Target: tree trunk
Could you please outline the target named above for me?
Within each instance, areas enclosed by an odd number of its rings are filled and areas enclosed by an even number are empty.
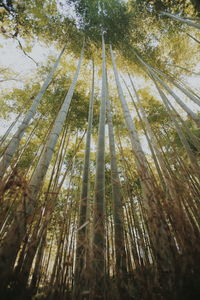
[[[137,92],[135,88],[131,77],[129,73],[129,78],[131,82],[131,84],[136,96],[138,107],[137,106],[131,93],[125,81],[124,82],[131,98],[142,126],[146,138],[150,149],[152,154],[153,159],[161,182],[163,185],[164,188],[165,186],[165,185],[162,172],[161,171],[162,162],[160,160],[162,160],[156,140],[148,120]]]
[[[71,101],[76,84],[80,69],[83,56],[84,49],[83,47],[81,54],[75,74],[71,85],[69,89],[63,104],[54,123],[54,125],[52,129],[39,161],[37,166],[33,174],[29,184],[29,192],[25,194],[21,204],[17,212],[16,211],[15,219],[8,232],[6,236],[0,249],[0,267],[5,271],[1,273],[2,278],[6,277],[6,275],[10,273],[13,267],[14,262],[21,243],[23,239],[26,232],[27,223],[32,217],[36,208],[37,202],[37,197],[43,183],[43,181],[50,163],[54,150],[56,144],[63,126]]]
[[[149,168],[148,163],[141,146],[139,139],[138,134],[136,130],[127,104],[121,86],[113,53],[111,47],[111,55],[115,78],[116,83],[121,104],[123,110],[126,123],[129,133],[132,146],[132,150],[135,156],[136,166],[141,182],[143,194],[145,211],[147,218],[149,233],[151,244],[157,265],[160,271],[166,269],[170,272],[173,272],[173,261],[168,234],[168,230],[160,204],[162,197],[162,193],[157,184],[154,177]],[[163,282],[164,277],[159,279]]]
[[[107,120],[108,124],[109,142],[110,151],[111,167],[112,194],[113,220],[114,218],[114,236],[115,242],[116,260],[115,265],[116,263],[116,276],[118,280],[118,286],[123,285],[124,278],[126,273],[126,256],[124,240],[123,212],[122,201],[122,197],[120,187],[120,182],[117,163],[115,146],[115,142],[113,125],[111,111],[111,106],[109,96],[107,93]]]
[[[96,169],[95,190],[94,205],[93,236],[93,254],[92,287],[92,300],[105,299],[105,257],[106,253],[105,244],[105,207],[105,132],[106,110],[107,89],[106,78],[106,62],[105,49],[104,38],[102,34],[102,85],[101,98],[100,117],[99,122],[98,145],[97,150]]]
[[[194,155],[187,140],[180,127],[175,117],[174,116],[174,111],[176,114],[176,111],[171,110],[170,105],[171,105],[168,99],[161,89],[159,87],[156,82],[155,80],[154,82],[163,101],[167,109],[171,119],[174,124],[179,137],[186,151],[189,158],[194,171],[198,173],[199,171],[198,163],[195,156]]]
[[[156,80],[158,80],[161,84],[175,100],[181,107],[194,121],[197,125],[199,128],[200,126],[200,118],[186,105],[185,104],[172,90],[160,77],[156,74],[151,66],[146,63],[134,52],[136,56],[139,60],[149,71]]]
[[[164,16],[167,16],[171,18],[186,24],[195,28],[196,28],[200,30],[200,24],[195,23],[189,20],[184,19],[178,16],[174,15],[170,13],[164,12],[162,11],[160,14]]]
[[[87,268],[89,262],[86,260],[89,256],[89,250],[88,226],[89,223],[88,214],[89,186],[90,164],[90,151],[91,143],[92,125],[93,117],[94,95],[94,63],[93,61],[92,84],[90,95],[89,113],[88,120],[88,126],[86,140],[85,152],[83,173],[82,186],[79,217],[77,237],[76,256],[75,270],[75,274],[73,292],[73,300],[85,298],[82,293],[86,290],[88,290],[88,275],[89,270]]]
[[[15,121],[12,122],[12,123],[7,130],[3,136],[0,140],[0,146],[1,148],[4,142],[7,138],[9,134],[18,121],[21,116],[21,112],[16,118]]]
[[[58,114],[44,149],[37,166],[32,176],[29,184],[31,189],[30,197],[31,197],[33,201],[34,201],[41,187],[48,168],[59,136],[66,118],[68,111],[73,95],[74,91],[77,81],[82,61],[84,49],[82,49],[82,51],[74,77],[72,82],[65,99]]]
[[[154,68],[153,69],[162,76],[164,76],[166,78],[175,86],[180,90],[191,100],[196,104],[199,106],[200,106],[200,100],[196,97],[188,90],[183,87],[176,82],[176,80],[170,76],[165,74],[159,70]]]
[[[200,41],[190,34],[188,33],[186,33],[189,37],[199,44],[200,44]]]
[[[42,87],[33,102],[30,108],[26,114],[21,124],[12,138],[0,162],[0,179],[2,179],[6,170],[7,169],[14,154],[18,148],[20,142],[24,134],[24,133],[28,126],[31,120],[35,114],[37,110],[37,108],[42,98],[52,79],[56,69],[60,61],[62,55],[66,47],[66,45],[62,50],[58,58],[52,68],[50,73],[48,75]]]

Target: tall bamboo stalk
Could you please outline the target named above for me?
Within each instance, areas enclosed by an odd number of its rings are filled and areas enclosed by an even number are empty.
[[[105,298],[105,256],[106,252],[105,245],[105,185],[105,132],[106,110],[107,89],[106,78],[106,59],[104,39],[102,34],[102,83],[101,98],[100,117],[99,122],[98,143],[97,150],[96,167],[95,190],[94,203],[93,238],[93,259],[92,282],[93,280],[92,289],[92,298],[93,300]]]

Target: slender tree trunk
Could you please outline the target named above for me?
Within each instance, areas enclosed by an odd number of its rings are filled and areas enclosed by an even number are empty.
[[[193,36],[188,33],[185,33],[196,42],[199,44],[200,44],[200,41]]]
[[[167,16],[171,18],[186,24],[193,27],[199,29],[200,31],[200,24],[198,24],[186,19],[184,19],[176,15],[174,15],[170,13],[164,12],[162,11],[160,14],[164,16]]]
[[[41,267],[42,258],[44,254],[44,250],[46,242],[46,239],[47,231],[46,229],[43,235],[38,248],[36,257],[35,264],[31,281],[30,286],[33,295],[35,294],[38,280],[41,275],[42,272]],[[50,248],[51,250],[52,248],[52,243]]]
[[[162,193],[158,187],[154,177],[150,170],[139,140],[138,134],[133,123],[131,115],[122,90],[113,53],[111,47],[111,55],[115,78],[119,96],[124,114],[125,119],[126,123],[130,136],[132,147],[133,152],[135,156],[136,165],[137,169],[141,182],[144,200],[145,213],[146,213],[152,249],[155,256],[158,268],[160,268],[160,273],[163,268],[167,268],[169,272],[173,272],[173,260],[170,245],[168,230],[160,204],[162,197]],[[164,278],[160,277],[162,284]]]
[[[85,152],[83,173],[82,186],[79,217],[77,237],[76,256],[74,285],[73,290],[73,300],[85,298],[83,291],[88,290],[87,283],[88,279],[88,275],[89,270],[87,268],[89,262],[86,261],[88,257],[89,251],[88,227],[89,222],[88,217],[89,180],[90,168],[90,153],[91,143],[92,125],[93,117],[94,95],[94,63],[93,61],[92,84],[90,95],[89,113],[88,120],[88,126],[86,140]]]
[[[107,120],[108,124],[109,144],[110,149],[111,167],[112,190],[113,196],[112,195],[113,203],[112,202],[113,209],[114,224],[115,236],[116,259],[116,273],[120,275],[120,271],[121,272],[125,271],[125,257],[124,238],[123,219],[122,196],[121,197],[120,184],[119,173],[118,171],[116,154],[115,143],[113,124],[111,112],[111,106],[109,97],[108,95],[107,102]]]
[[[134,52],[136,56],[143,65],[145,66],[155,79],[159,81],[160,83],[168,92],[175,100],[181,107],[194,121],[197,125],[199,128],[200,126],[200,118],[186,105],[185,104],[172,90],[160,77],[156,74],[151,66],[146,63]]]
[[[160,166],[161,166],[161,162],[159,166],[159,164],[158,161],[160,157],[158,153],[156,157],[156,153],[159,148],[157,147],[156,146],[156,141],[155,144],[151,141],[154,140],[154,135],[152,131],[144,110],[137,93],[133,83],[132,79],[129,73],[129,77],[136,96],[138,104],[138,108],[131,93],[129,88],[125,81],[124,82],[127,89],[132,100],[133,104],[135,108],[140,121],[143,128],[144,133],[148,143],[149,147],[151,151],[154,162],[159,176],[160,180],[163,185],[164,188],[165,186],[165,185],[162,172]]]
[[[200,100],[200,96],[196,93],[199,91],[190,88],[186,83],[179,79],[177,79],[175,80],[181,84],[181,85],[187,87],[185,88],[191,92],[189,93],[192,93],[196,98]]]
[[[30,182],[31,194],[30,196],[32,199],[34,201],[41,187],[46,173],[48,168],[59,136],[66,118],[72,98],[79,74],[82,61],[84,49],[82,49],[82,51],[74,77],[62,106],[55,121],[47,142],[43,150],[43,152],[41,156],[37,166],[31,178]]]
[[[0,146],[1,148],[4,142],[7,138],[9,134],[18,121],[21,116],[21,112],[16,118],[15,121],[12,122],[12,123],[7,130],[3,136],[0,140]]]
[[[198,73],[196,72],[194,72],[190,70],[188,70],[188,69],[181,66],[168,63],[165,63],[165,64],[170,66],[171,67],[178,68],[186,72],[187,73],[199,76],[200,75],[199,71]]]
[[[158,145],[155,137],[148,122],[146,115],[136,91],[131,80],[133,88],[136,94],[136,98],[138,99],[140,109],[145,123],[146,127],[151,139],[152,144],[155,150],[159,160],[164,176],[166,184],[166,186],[169,191],[170,197],[172,199],[166,200],[168,201],[164,200],[168,208],[169,212],[168,214],[170,219],[173,219],[172,226],[175,225],[175,231],[182,234],[183,237],[185,235],[184,228],[190,228],[192,234],[192,230],[191,226],[189,226],[188,222],[182,207],[180,204],[180,199],[182,198],[181,191],[177,192],[177,189],[178,185],[172,173],[171,175],[166,168],[166,165],[163,158]],[[196,160],[194,161],[193,159],[195,168],[196,169],[198,165]],[[181,220],[181,222],[179,222],[179,217]]]
[[[111,106],[109,96],[107,92],[107,120],[108,124],[109,142],[110,151],[111,167],[112,194],[113,220],[114,218],[114,236],[116,256],[116,263],[115,261],[116,269],[116,275],[118,282],[117,284],[121,293],[121,297],[125,297],[123,287],[127,271],[126,268],[126,255],[124,237],[123,215],[122,198],[120,187],[120,182],[118,169],[116,155],[115,142],[113,125],[111,111]]]
[[[18,148],[20,142],[24,134],[24,133],[28,126],[31,120],[35,114],[37,110],[37,108],[43,96],[49,85],[50,84],[56,69],[60,61],[62,55],[66,47],[66,45],[62,50],[58,58],[52,68],[50,73],[48,75],[42,87],[33,102],[30,108],[26,114],[21,124],[14,135],[9,144],[0,162],[0,180],[3,177],[6,170],[7,169],[14,154]]]
[[[14,262],[22,240],[25,234],[28,220],[31,219],[32,216],[37,204],[37,197],[43,183],[43,181],[50,163],[54,150],[56,144],[66,118],[76,84],[80,70],[82,60],[83,56],[84,49],[83,47],[81,54],[75,74],[71,85],[69,89],[63,104],[54,123],[54,125],[49,136],[37,166],[33,174],[29,184],[29,193],[25,194],[24,198],[17,212],[16,211],[15,219],[8,232],[6,236],[0,249],[0,267],[5,271],[1,273],[2,278],[7,276],[6,274],[10,273],[13,267]]]
[[[199,106],[200,106],[200,100],[188,90],[183,87],[176,82],[176,80],[170,76],[167,75],[162,72],[156,68],[157,69],[153,68],[154,70],[162,76],[166,78],[180,90],[190,99],[196,104]]]
[[[106,62],[105,49],[104,38],[102,34],[102,83],[101,100],[100,117],[99,124],[98,145],[97,149],[96,170],[95,188],[94,207],[94,225],[93,242],[93,266],[92,275],[93,279],[92,290],[92,300],[105,299],[105,257],[106,253],[105,244],[105,195],[105,132],[106,110],[107,89],[106,78]]]
[[[198,172],[199,172],[198,162],[197,162],[196,158],[193,153],[188,142],[181,129],[175,117],[174,116],[174,110],[173,112],[170,108],[170,103],[168,99],[161,89],[159,87],[154,78],[154,82],[163,101],[174,124],[177,132],[182,143],[187,153],[194,170]]]
[[[153,70],[150,70],[150,72],[161,84],[169,93],[181,107],[194,121],[197,125],[199,128],[200,126],[200,118],[186,105],[184,103],[169,87],[164,81],[163,83],[163,80],[159,78],[156,73],[151,71]]]

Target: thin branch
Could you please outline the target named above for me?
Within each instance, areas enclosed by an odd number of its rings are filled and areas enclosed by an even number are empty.
[[[29,56],[23,48],[23,47],[20,41],[16,38],[17,41],[21,50],[22,50],[24,54],[36,64],[37,67],[38,65],[38,63],[30,56]]]
[[[181,66],[175,65],[173,64],[167,63],[165,64],[173,67],[178,68],[179,68],[183,70],[188,73],[196,75],[198,75],[199,77],[200,73],[191,71],[192,70],[188,70],[188,69]]]
[[[200,41],[188,33],[185,33],[196,42],[200,44]]]

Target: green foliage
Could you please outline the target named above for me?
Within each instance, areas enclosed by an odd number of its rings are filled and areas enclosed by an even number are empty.
[[[157,130],[158,132],[161,130],[162,126],[166,126],[167,128],[171,122],[171,120],[166,110],[164,105],[154,97],[148,89],[141,89],[143,90],[139,90],[138,93],[141,97],[142,101],[142,104],[145,110],[148,120],[151,125],[153,129]]]
[[[20,168],[21,171],[25,173],[30,166],[32,166],[34,157],[35,157],[35,154],[38,148],[37,140],[32,140],[26,148],[26,150],[17,165],[17,168]]]
[[[114,45],[125,42],[123,41],[129,38],[130,32],[131,16],[128,10],[126,4],[119,0],[105,0],[95,1],[89,0],[85,1],[81,0],[69,0],[69,5],[74,4],[76,12],[79,17],[78,25],[85,33],[88,38],[98,44],[102,43],[101,42],[101,36],[103,32],[105,36],[105,41]]]
[[[174,21],[169,18],[159,16],[159,11],[163,9],[174,13],[182,11],[186,14],[194,14],[193,5],[187,1],[155,0],[130,0],[127,2],[120,0],[72,0],[58,1],[22,0],[11,2],[13,10],[5,9],[2,14],[2,25],[1,30],[5,37],[26,39],[26,46],[23,50],[30,51],[34,43],[36,37],[48,44],[55,43],[55,46],[63,46],[67,41],[68,47],[68,51],[72,51],[75,55],[79,55],[84,35],[86,38],[85,49],[85,57],[89,59],[96,56],[96,51],[101,48],[101,34],[104,33],[106,43],[112,43],[114,49],[119,50],[120,56],[126,59],[128,64],[139,64],[133,53],[134,48],[148,62],[153,64],[163,70],[167,70],[166,60],[166,56],[173,59],[177,52],[171,39],[177,41],[177,44],[184,39],[179,32],[187,30],[187,26]],[[163,45],[162,41],[167,40],[173,51],[163,54]],[[186,43],[182,43],[182,53],[190,53],[188,40],[186,38]],[[72,15],[68,12],[72,10]]]
[[[187,11],[187,9],[191,7],[191,5],[189,1],[185,0],[176,0],[178,1],[170,0],[132,0],[131,2],[135,3],[142,8],[144,8],[144,7],[150,11],[154,10],[157,12],[159,12],[163,10],[169,10],[172,12],[176,13],[182,11]]]
[[[66,42],[70,41],[69,48],[76,50],[78,44],[80,49],[80,36],[79,32],[76,27],[74,21],[67,17],[63,18],[59,11],[57,6],[56,1],[50,1],[30,0],[26,1],[24,0],[20,0],[13,4],[13,11],[3,11],[2,18],[3,23],[2,30],[5,37],[16,38],[22,37],[28,39],[35,39],[35,37],[39,37],[41,41],[42,40],[49,43],[49,45],[56,41],[63,46]]]
[[[200,133],[198,128],[193,124],[192,120],[188,119],[186,119],[185,122],[185,126],[188,128],[191,135],[188,135],[188,134],[185,129],[186,128],[183,128],[185,135],[190,147],[194,154],[196,154],[199,158],[200,153],[199,150],[195,144],[193,139],[197,140],[199,144],[200,142]],[[184,149],[183,149],[181,141],[177,133],[178,132],[173,132],[174,140],[175,143],[180,152],[184,153]]]

